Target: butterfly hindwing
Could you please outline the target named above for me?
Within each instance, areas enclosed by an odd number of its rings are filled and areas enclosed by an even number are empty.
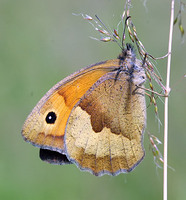
[[[143,139],[143,132],[145,127],[146,115],[146,109],[144,91],[143,89],[139,89],[133,95],[131,91],[135,91],[136,87],[134,83],[129,81],[131,75],[128,75],[124,72],[120,72],[116,80],[117,71],[109,72],[99,79],[85,94],[73,109],[68,120],[65,136],[65,143],[67,155],[70,161],[74,162],[83,170],[89,171],[93,174],[99,176],[105,174],[116,175],[121,172],[129,172],[144,158]],[[144,73],[143,69],[141,73]]]

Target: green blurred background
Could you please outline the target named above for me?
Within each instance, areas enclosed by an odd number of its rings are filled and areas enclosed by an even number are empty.
[[[113,29],[119,21],[123,10],[124,1],[98,0],[75,1],[69,0],[0,0],[0,108],[0,199],[50,200],[67,199],[75,200],[114,199],[149,199],[153,200],[162,199],[162,169],[158,169],[154,163],[152,154],[149,148],[149,139],[145,133],[145,142],[146,156],[143,162],[132,172],[128,174],[122,174],[116,177],[105,176],[101,177],[95,177],[87,172],[81,172],[75,165],[59,166],[51,165],[41,161],[38,156],[38,149],[23,141],[21,134],[21,129],[26,117],[41,97],[56,83],[73,72],[90,64],[117,57],[121,50],[113,43],[103,43],[90,39],[88,36],[99,37],[95,30],[84,20],[80,17],[71,15],[74,13],[86,13],[92,16],[96,14],[108,25]],[[169,147],[168,164],[176,170],[168,169],[168,196],[170,200],[186,198],[186,89],[186,81],[183,77],[186,72],[186,44],[181,42],[180,32],[175,25],[173,44],[171,80],[171,92],[169,100]],[[131,15],[139,36],[149,53],[155,57],[159,57],[166,54],[168,43],[170,8],[170,0],[148,0],[145,8],[142,1],[132,1]],[[154,112],[154,107],[152,106],[146,110],[148,115],[147,124],[147,130],[154,134],[163,141],[163,126],[159,128]],[[157,61],[156,65],[165,82],[166,64],[166,59]],[[163,103],[157,99],[160,118],[163,123]],[[183,13],[183,25],[186,30],[186,13]],[[176,0],[176,13],[179,7]]]

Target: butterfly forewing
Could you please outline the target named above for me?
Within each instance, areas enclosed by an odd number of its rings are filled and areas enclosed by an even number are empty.
[[[75,105],[82,97],[91,86],[101,77],[109,71],[111,71],[118,66],[119,61],[117,59],[103,62],[85,68],[71,75],[58,83],[46,93],[46,94],[38,103],[32,111],[25,122],[22,130],[22,134],[25,140],[29,142],[38,147],[56,151],[64,153],[64,137],[66,124],[69,116],[72,109]]]

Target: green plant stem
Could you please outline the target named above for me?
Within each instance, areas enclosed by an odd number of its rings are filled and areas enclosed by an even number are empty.
[[[167,96],[167,97],[165,97],[164,117],[164,157],[163,178],[163,200],[167,200],[167,166],[168,148],[168,97],[170,91],[170,86],[169,88],[170,82],[170,72],[171,60],[172,42],[173,29],[174,15],[174,0],[172,0],[171,5],[171,15],[170,22],[169,39],[168,52],[167,69],[166,87],[165,95]]]

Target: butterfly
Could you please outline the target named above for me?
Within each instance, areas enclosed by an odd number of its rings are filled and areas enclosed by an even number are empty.
[[[37,104],[27,118],[22,129],[22,135],[24,140],[35,146],[40,148],[40,158],[47,162],[60,165],[73,163],[81,169],[89,172],[96,176],[101,176],[105,174],[112,175],[117,175],[121,173],[126,173],[131,171],[141,162],[144,157],[145,153],[143,146],[143,135],[146,124],[146,112],[145,93],[143,88],[146,78],[145,71],[142,61],[137,59],[132,45],[126,44],[118,58],[101,62],[87,67],[76,72],[62,80],[50,89]]]

